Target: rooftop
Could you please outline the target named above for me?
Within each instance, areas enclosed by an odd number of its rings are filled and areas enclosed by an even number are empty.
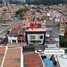
[[[3,58],[5,52],[5,48],[7,47],[0,47],[0,66],[1,66]]]
[[[18,34],[19,30],[19,28],[13,28],[10,33],[13,33]]]
[[[23,60],[25,65],[27,65],[27,67],[43,67],[43,64],[41,59],[39,55],[40,54],[27,54],[29,55],[24,55],[24,59]]]
[[[4,63],[3,67],[10,67],[8,66],[13,67],[20,67],[21,61],[20,57],[21,59],[21,49],[19,48],[17,49],[11,49],[7,50],[7,52]]]
[[[42,29],[43,28],[33,28],[33,31],[30,27],[28,30],[25,30],[31,32],[37,31],[35,32],[42,31],[46,31],[46,28]]]
[[[34,23],[40,24],[45,23],[44,21],[35,21]]]
[[[59,62],[60,67],[67,67],[67,59],[59,56],[57,57]]]

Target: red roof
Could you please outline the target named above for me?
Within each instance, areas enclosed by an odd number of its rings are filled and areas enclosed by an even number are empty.
[[[30,15],[26,15],[26,16],[23,17],[25,18],[31,18],[31,16]]]
[[[14,62],[14,59],[16,59],[20,58],[21,60],[21,49],[19,48],[17,49],[8,49],[6,55],[3,67],[21,67],[21,61],[19,62],[15,61],[17,62]]]
[[[23,22],[23,27],[21,28],[25,28],[30,27],[30,22]]]
[[[13,16],[11,14],[7,14],[5,15],[1,15],[3,16],[7,16],[8,17]]]
[[[19,30],[19,28],[13,28],[10,33],[18,34]]]
[[[18,34],[24,35],[25,30],[21,29],[20,29]]]
[[[0,54],[4,54],[5,52],[5,47],[0,47]],[[3,59],[3,56],[1,57],[0,58],[0,67]]]
[[[62,19],[67,17],[64,16],[61,16],[57,18],[62,18]]]
[[[18,28],[22,27],[22,23],[16,23],[18,24],[13,24],[12,23],[11,28],[16,28],[14,27]]]
[[[41,59],[39,55],[40,54],[27,54],[29,55],[24,55],[24,60],[23,58],[24,64],[27,64],[27,67],[37,67],[37,63],[41,64],[40,65],[40,67],[43,67],[43,64]]]

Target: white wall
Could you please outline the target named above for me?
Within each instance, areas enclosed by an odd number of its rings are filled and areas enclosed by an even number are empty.
[[[16,43],[18,43],[17,37],[12,37],[8,36],[8,42],[11,42],[12,44],[12,40],[16,40]]]
[[[37,41],[37,40],[42,42],[37,43],[39,44],[43,44],[44,36],[44,34],[27,34],[28,42],[28,44],[34,44],[30,42],[33,41]],[[31,39],[31,36],[35,36],[35,39]],[[40,36],[43,36],[43,39],[40,39]]]

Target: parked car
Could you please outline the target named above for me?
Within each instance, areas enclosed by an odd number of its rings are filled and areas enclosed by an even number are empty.
[[[41,50],[35,50],[35,53],[38,53],[43,54],[45,52]]]

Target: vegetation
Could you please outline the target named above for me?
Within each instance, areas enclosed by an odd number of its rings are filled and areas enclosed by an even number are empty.
[[[24,9],[20,8],[17,12],[16,10],[16,15],[19,15],[21,20],[22,18],[23,20],[24,13],[29,9]]]
[[[24,9],[20,8],[17,12],[16,10],[16,14],[19,14],[23,12],[25,12],[29,9]]]
[[[62,37],[60,37],[60,47],[65,47],[66,49],[67,45],[67,39],[65,39]]]
[[[35,4],[40,5],[38,4],[48,5],[52,5],[62,3],[64,3],[62,4],[66,3],[66,0],[33,0],[35,1],[30,0],[26,0],[26,3],[31,4]]]
[[[6,24],[7,20],[0,20],[0,23],[2,23]],[[8,22],[10,22],[9,20]]]
[[[6,9],[3,9],[3,11],[6,11]]]
[[[21,20],[24,15],[20,13],[19,15]]]
[[[63,12],[58,10],[59,13],[63,14]]]
[[[65,53],[67,53],[67,49],[65,49]]]

